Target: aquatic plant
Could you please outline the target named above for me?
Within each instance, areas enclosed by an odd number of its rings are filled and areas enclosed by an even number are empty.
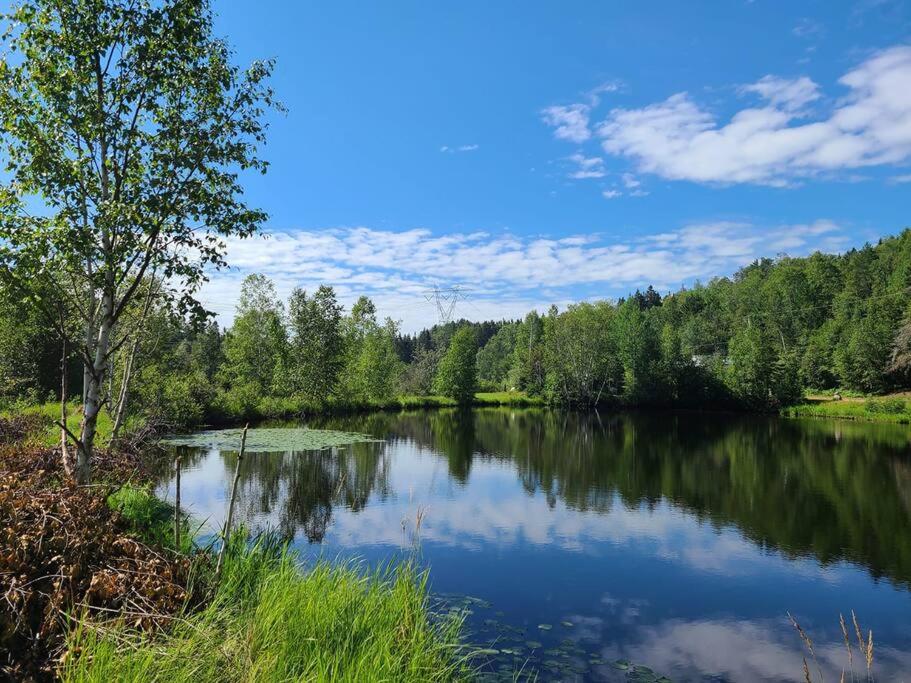
[[[246,452],[280,452],[318,450],[358,443],[381,441],[371,436],[357,433],[315,429],[278,427],[279,428],[254,428],[248,430]],[[186,435],[171,436],[161,441],[165,445],[235,450],[241,442],[242,429],[220,429],[203,431]]]

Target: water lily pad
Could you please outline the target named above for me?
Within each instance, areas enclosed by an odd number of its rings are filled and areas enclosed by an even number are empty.
[[[572,622],[568,621],[561,621],[561,625],[565,627],[573,627],[574,625]]]
[[[542,623],[537,626],[537,628],[541,630],[548,631],[552,629],[552,625],[550,624]]]
[[[537,649],[542,647],[542,643],[538,641],[531,640],[527,640],[526,642],[525,640],[525,645],[531,649]]]
[[[368,435],[348,432],[300,428],[254,428],[247,431],[246,452],[280,452],[318,450],[357,443],[382,441]],[[242,436],[242,429],[223,429],[202,431],[187,435],[173,436],[162,440],[163,444],[168,445],[207,448],[216,448],[222,450],[239,450]]]
[[[628,670],[630,667],[630,663],[626,660],[616,660],[613,664],[614,667],[620,670]]]

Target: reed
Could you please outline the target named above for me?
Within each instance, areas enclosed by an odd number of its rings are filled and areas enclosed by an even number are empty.
[[[857,646],[863,657],[865,671],[861,672],[866,681],[872,682],[874,678],[874,648],[873,631],[869,630],[865,639],[857,616],[852,609],[851,614],[854,635],[857,639]],[[850,672],[851,682],[858,680],[854,662],[854,655],[849,628],[844,615],[839,614],[839,623],[847,656],[847,669],[842,668],[839,680],[844,683],[846,679],[846,674]],[[788,616],[800,639],[815,664],[818,676],[816,683],[823,683],[825,679],[814,648],[813,642],[807,633],[789,612]],[[806,683],[814,683],[806,658],[803,657],[803,672]]]

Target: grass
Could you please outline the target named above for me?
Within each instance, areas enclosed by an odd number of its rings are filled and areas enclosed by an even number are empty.
[[[322,403],[314,402],[293,397],[263,397],[253,406],[247,406],[239,410],[228,410],[214,422],[236,423],[246,419],[293,419],[300,416],[310,415],[350,413],[389,410],[446,408],[456,407],[459,403],[448,397],[437,395],[418,396],[413,395],[391,397],[386,399],[354,400],[331,398]],[[474,397],[473,406],[538,406],[546,404],[543,399],[529,396],[523,392],[477,392]]]
[[[122,623],[102,624],[82,619],[69,635],[67,657],[61,672],[62,680],[75,683],[120,680],[209,682],[222,681],[454,681],[468,678],[467,660],[460,654],[460,621],[456,618],[436,618],[429,612],[426,576],[408,564],[369,573],[354,564],[332,565],[321,561],[303,573],[294,554],[267,536],[251,546],[237,533],[227,552],[223,575],[211,602],[201,611],[174,621],[173,627],[154,637],[133,632]]]
[[[51,447],[57,446],[60,442],[60,429],[56,424],[60,419],[60,402],[55,402],[36,404],[26,404],[16,403],[0,413],[0,417],[11,417],[17,415],[39,415],[47,419],[47,427],[41,434],[35,435],[37,440],[40,445]],[[97,425],[96,444],[103,447],[108,444],[113,430],[113,421],[105,408],[98,415]],[[82,415],[80,411],[82,404],[78,401],[70,401],[67,405],[67,427],[75,434],[79,434]]]
[[[174,506],[156,497],[148,486],[136,486],[127,484],[123,486],[108,497],[107,502],[110,507],[120,513],[128,523],[130,531],[149,544],[175,549],[174,538]],[[181,523],[180,546],[179,551],[187,555],[194,550],[193,530],[191,530],[188,518],[182,516]]]
[[[872,630],[868,630],[865,636],[855,612],[851,610],[851,626],[849,626],[844,616],[839,613],[839,623],[842,635],[842,639],[847,655],[847,666],[841,668],[841,682],[847,681],[846,672],[850,672],[850,681],[863,680],[874,681],[874,643]],[[803,677],[806,683],[822,683],[825,678],[811,638],[789,611],[788,616],[814,666],[809,665],[805,655],[803,659]],[[856,651],[852,643],[856,635],[857,642]],[[860,670],[857,674],[854,667]]]
[[[846,397],[838,401],[826,396],[809,395],[802,404],[782,408],[782,414],[789,417],[813,417],[836,418],[903,424],[911,424],[911,395],[904,393],[883,396],[853,397]]]

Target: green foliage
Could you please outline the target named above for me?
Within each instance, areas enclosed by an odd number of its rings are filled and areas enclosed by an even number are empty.
[[[320,412],[477,402],[476,391],[517,390],[521,395],[558,404],[595,405],[711,406],[771,410],[797,402],[807,387],[865,394],[895,391],[911,383],[911,329],[907,297],[911,267],[911,230],[900,236],[841,256],[816,254],[806,259],[761,260],[726,278],[661,297],[652,289],[616,303],[602,301],[552,309],[543,317],[532,311],[520,322],[439,325],[415,335],[402,335],[391,320],[379,324],[373,302],[362,296],[346,316],[330,287],[320,287],[311,295],[298,290],[291,297],[288,316],[269,279],[257,274],[246,279],[234,324],[223,336],[215,324],[200,325],[157,304],[141,326],[139,350],[131,384],[131,414],[178,428],[205,422],[296,416]],[[0,371],[14,365],[22,371],[22,387],[47,385],[21,345],[41,342],[40,327],[11,318],[0,320]],[[473,365],[463,354],[466,328],[486,342],[475,354]],[[113,397],[121,390],[124,358],[114,358]],[[34,402],[35,391],[23,388],[16,394]],[[25,361],[3,363],[4,351]],[[40,364],[52,368],[53,356]]]
[[[812,417],[839,418],[878,422],[888,422],[902,424],[911,424],[911,401],[901,397],[870,397],[863,400],[855,400],[847,398],[838,401],[834,400],[823,400],[816,398],[787,407],[782,411],[785,415],[793,417]]]
[[[508,388],[506,386],[515,348],[519,325],[515,323],[508,323],[501,326],[494,336],[477,351],[477,366],[479,379],[499,388]]]
[[[511,366],[508,377],[508,386],[524,391],[530,395],[540,396],[544,394],[546,372],[544,360],[544,348],[543,344],[544,326],[542,318],[533,310],[527,315],[517,330],[515,347]]]
[[[891,415],[897,415],[908,412],[908,404],[905,400],[897,398],[890,398],[879,400],[870,398],[865,401],[864,408],[871,413],[881,413]]]
[[[579,304],[571,306],[562,315],[553,310],[544,320],[544,354],[547,394],[558,402],[572,404],[595,405],[605,398],[615,395],[621,380],[621,367],[613,336],[604,332],[611,326],[615,317],[615,309],[605,302],[594,304]]]
[[[287,332],[284,325],[284,308],[276,294],[274,284],[267,277],[257,274],[250,274],[244,280],[233,326],[226,334],[224,345],[225,361],[220,371],[223,381],[230,386],[238,384],[258,387],[260,393],[264,394],[281,388],[286,379],[288,349]]]
[[[441,351],[434,349],[419,347],[415,353],[413,361],[404,369],[402,378],[401,387],[403,393],[412,395],[423,396],[431,394],[433,390],[433,382],[442,353]]]
[[[370,400],[378,400],[396,395],[403,365],[395,351],[394,342],[396,327],[392,321],[387,319],[386,324],[382,327],[374,325],[368,327],[358,341],[357,350],[348,369],[349,377],[348,382],[352,397]]]
[[[263,680],[329,680],[450,681],[468,679],[468,672],[458,653],[461,622],[454,617],[434,618],[428,606],[427,577],[408,564],[371,573],[357,565],[331,565],[322,561],[302,572],[297,557],[268,539],[249,546],[235,533],[215,597],[206,610],[175,621],[173,627],[153,641],[131,633],[126,627],[100,628],[84,621],[70,633],[68,657],[62,673],[63,681],[83,683],[122,680],[208,682]]]
[[[293,290],[289,303],[289,324],[291,335],[290,344],[289,377],[290,391],[312,400],[324,400],[336,390],[339,377],[344,367],[345,357],[344,340],[342,330],[342,308],[337,302],[334,290],[330,287],[320,286],[312,296],[308,297],[305,291],[299,288]]]
[[[469,327],[464,327],[456,331],[451,340],[447,351],[440,362],[434,382],[434,387],[436,392],[453,399],[459,403],[470,403],[474,395],[477,384],[477,369],[476,365],[477,345],[475,331]]]
[[[132,532],[141,538],[144,542],[169,548],[174,548],[174,507],[155,496],[149,488],[130,485],[124,485],[108,497],[108,505],[121,514],[128,524]],[[193,545],[193,537],[187,518],[182,516],[181,523],[181,552],[191,552]]]
[[[208,267],[224,265],[225,237],[247,237],[256,231],[266,215],[245,205],[240,179],[241,171],[265,172],[267,165],[256,153],[265,136],[264,111],[276,103],[267,82],[273,65],[260,62],[245,70],[232,63],[230,46],[213,34],[214,17],[209,2],[170,0],[154,3],[125,0],[79,0],[62,4],[49,0],[23,0],[5,14],[4,53],[19,56],[0,62],[0,123],[6,172],[0,193],[0,276],[22,303],[41,313],[45,327],[66,339],[87,370],[76,477],[83,484],[90,479],[93,444],[106,383],[117,347],[118,326],[149,276],[159,275],[168,285],[158,295],[171,309],[199,313],[195,295]]]

